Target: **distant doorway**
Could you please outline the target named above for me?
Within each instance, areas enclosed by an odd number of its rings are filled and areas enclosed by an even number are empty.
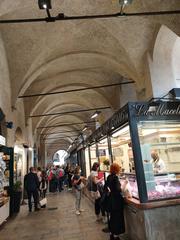
[[[65,160],[65,159],[68,154],[65,150],[59,150],[54,154],[53,159],[53,165],[57,166],[56,165],[62,166],[63,164],[64,166]]]

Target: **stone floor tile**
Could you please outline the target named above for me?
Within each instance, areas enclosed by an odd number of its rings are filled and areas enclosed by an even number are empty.
[[[47,208],[37,212],[28,213],[28,205],[22,205],[20,213],[17,216],[10,219],[3,226],[0,230],[0,240],[63,240],[109,240],[109,236],[101,231],[105,224],[95,222],[94,205],[86,198],[82,198],[82,207],[86,210],[79,217],[75,213],[75,198],[72,192],[63,191],[62,193],[48,194],[47,197],[48,201]]]

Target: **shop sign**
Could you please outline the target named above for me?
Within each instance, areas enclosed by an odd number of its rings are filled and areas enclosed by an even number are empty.
[[[92,134],[86,141],[91,143],[91,142],[99,140],[101,138],[106,135],[114,129],[115,129],[122,125],[126,122],[128,121],[128,108],[126,104],[123,108],[122,108],[117,112],[108,120]]]
[[[1,134],[0,137],[0,145],[6,146],[4,145],[6,145],[6,141],[5,136],[4,138]]]
[[[178,104],[162,103],[158,105],[155,102],[154,106],[153,104],[138,104],[134,106],[136,111],[136,115],[139,116],[179,116],[180,114],[180,103]]]

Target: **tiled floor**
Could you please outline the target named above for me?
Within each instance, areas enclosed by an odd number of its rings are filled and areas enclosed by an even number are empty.
[[[0,230],[0,240],[109,240],[109,235],[106,233],[104,233],[100,230],[104,227],[104,223],[96,223],[95,218],[93,204],[89,200],[85,198],[82,199],[82,207],[86,210],[79,216],[75,215],[74,206],[75,198],[72,192],[64,191],[62,193],[48,194],[48,204],[46,209],[43,209],[38,212],[29,213],[27,205],[23,205],[20,212],[14,219],[10,219],[7,223],[3,225]]]

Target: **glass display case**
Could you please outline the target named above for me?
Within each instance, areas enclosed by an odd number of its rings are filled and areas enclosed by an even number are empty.
[[[131,144],[131,140],[129,128],[129,125],[127,125],[119,129],[112,133],[111,140],[111,145],[113,161],[114,162],[119,164],[124,172],[130,172],[134,173],[135,172],[134,163],[134,159]]]
[[[128,190],[131,196],[139,200],[138,188],[137,183],[136,177],[135,173],[124,173],[120,175],[119,179],[122,186],[124,185],[126,180],[128,180],[128,186],[126,187],[128,187],[127,191]]]
[[[140,121],[138,124],[138,131],[139,135],[141,152],[144,170],[146,186],[147,190],[148,200],[163,199],[178,197],[180,197],[180,134],[180,124],[174,121],[167,120],[165,121]]]
[[[125,180],[128,180],[128,190],[134,198],[139,199],[138,188],[136,178],[135,167],[134,162],[134,158],[132,150],[131,139],[129,125],[126,125],[112,133],[111,140],[111,146],[112,150],[113,162],[118,163],[121,167],[123,172],[120,177],[120,181],[122,186],[124,185]]]
[[[99,142],[106,132],[106,137],[110,142],[110,147],[107,143],[98,143],[98,146],[101,151],[99,154],[99,159],[104,158],[108,158],[107,149],[109,147],[109,152],[112,160],[120,165],[124,174],[128,178],[133,197],[138,198],[140,203],[146,203],[149,201],[165,199],[180,198],[180,193],[179,191],[180,185],[179,175],[180,169],[180,102],[178,101],[166,102],[160,101],[150,102],[129,102],[117,112],[91,135],[88,139],[88,144],[92,144],[94,141]],[[97,155],[94,146],[94,153],[91,149],[92,156],[96,156],[90,160],[97,160]]]
[[[159,174],[155,174],[154,177],[153,185],[154,187],[149,190],[148,191],[148,200],[158,200],[165,199],[176,198],[180,196],[180,172],[175,172],[177,173],[168,173],[170,174],[163,173]],[[129,190],[134,198],[139,199],[137,183],[135,174],[131,174],[125,173],[126,174],[120,176],[120,181],[122,185],[127,178],[129,182]]]

